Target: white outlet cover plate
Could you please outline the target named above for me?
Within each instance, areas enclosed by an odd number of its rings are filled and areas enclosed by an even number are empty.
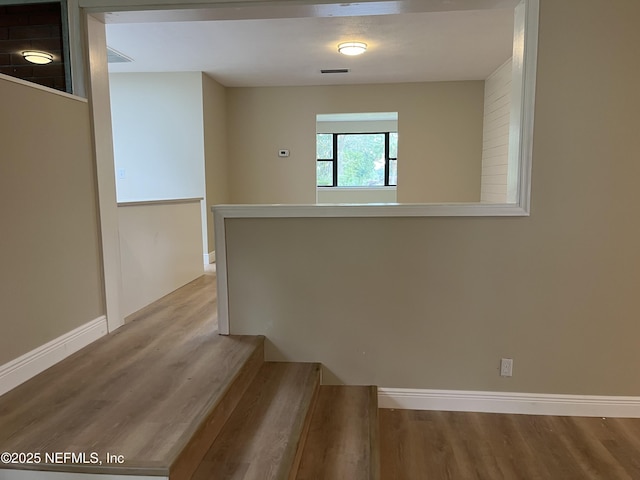
[[[503,358],[501,359],[500,370],[500,375],[506,377],[511,377],[512,375],[513,363],[513,359],[507,358]]]

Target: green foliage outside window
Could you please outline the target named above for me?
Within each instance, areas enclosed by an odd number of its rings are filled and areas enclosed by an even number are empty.
[[[317,186],[333,186],[333,161],[317,161]]]
[[[333,158],[333,134],[317,134],[317,152],[316,157],[318,160],[325,159],[329,160]]]
[[[398,135],[395,131],[388,134],[389,160],[385,156],[386,141],[387,133],[335,134],[337,142],[337,152],[334,152],[334,134],[317,134],[317,186],[359,187],[370,187],[385,186],[385,163],[389,162],[389,185],[397,185],[397,151]],[[334,162],[337,162],[337,181],[334,185]]]
[[[361,186],[384,186],[385,148],[385,134],[356,134],[352,135],[338,135],[338,186],[348,187]]]

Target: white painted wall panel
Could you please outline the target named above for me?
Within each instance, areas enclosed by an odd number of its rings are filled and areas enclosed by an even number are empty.
[[[110,82],[117,197],[117,202],[126,202],[201,197],[205,197],[204,137],[202,90],[202,74],[198,72],[173,72],[169,73],[119,73],[109,75]]]
[[[509,128],[511,104],[511,92],[512,60],[510,59],[488,77],[485,83],[485,99],[483,133],[482,171],[481,180],[481,202],[488,203],[507,203],[507,179],[509,136]],[[494,187],[505,187],[498,189]]]
[[[496,185],[503,186],[501,185],[507,186],[507,173],[502,175],[482,175],[482,183],[485,185]],[[500,202],[503,203],[505,202]]]

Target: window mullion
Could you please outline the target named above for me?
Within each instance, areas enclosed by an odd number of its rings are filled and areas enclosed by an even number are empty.
[[[333,142],[333,183],[333,187],[338,187],[338,135],[334,133],[332,138]]]
[[[389,132],[385,132],[385,158],[384,185],[389,187],[390,173],[390,146],[389,144],[390,140],[390,136]]]

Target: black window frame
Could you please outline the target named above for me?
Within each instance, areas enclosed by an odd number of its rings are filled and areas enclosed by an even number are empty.
[[[338,188],[338,137],[350,135],[384,135],[385,164],[384,179],[384,185],[369,187],[367,188],[393,187],[397,187],[397,180],[395,184],[390,184],[390,161],[397,161],[397,157],[390,157],[390,134],[398,131],[388,131],[384,132],[351,132],[329,133],[316,133],[316,146],[318,135],[332,135],[332,158],[316,158],[316,162],[332,162],[332,185],[318,185],[316,176],[316,188]],[[352,188],[362,188],[358,186],[353,186]],[[343,188],[349,188],[351,187],[340,187]]]

